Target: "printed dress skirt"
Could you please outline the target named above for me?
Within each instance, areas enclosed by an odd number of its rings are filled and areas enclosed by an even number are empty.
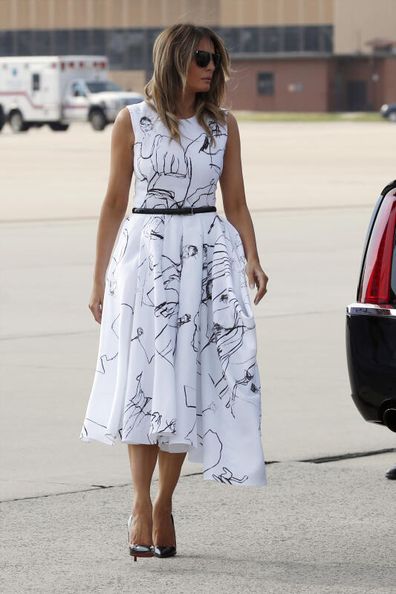
[[[246,261],[240,235],[232,224],[216,212],[183,215],[130,213],[122,222],[107,269],[96,369],[80,437],[83,442],[96,441],[111,445],[120,442],[132,444],[156,444],[166,452],[188,452],[188,461],[202,464],[203,478],[230,485],[265,485],[267,481],[261,434],[261,387],[256,355],[256,326],[251,304],[245,269]]]

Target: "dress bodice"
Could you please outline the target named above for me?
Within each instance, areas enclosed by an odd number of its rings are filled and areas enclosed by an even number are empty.
[[[130,113],[135,138],[134,147],[134,173],[135,177],[133,206],[151,208],[175,208],[193,206],[214,206],[216,202],[216,187],[223,168],[223,159],[227,136],[227,126],[208,118],[208,123],[214,134],[216,145],[210,146],[210,140],[205,130],[198,122],[196,116],[179,120],[179,127],[181,139],[180,143],[171,138],[168,128],[163,124],[157,113],[144,101],[138,103],[127,106]]]

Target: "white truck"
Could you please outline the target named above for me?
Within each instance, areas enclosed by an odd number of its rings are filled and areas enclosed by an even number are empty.
[[[65,131],[73,121],[90,122],[94,130],[103,130],[107,124],[114,121],[120,109],[129,104],[140,102],[144,97],[138,93],[125,91],[108,78],[108,57],[99,55],[65,55],[53,56],[0,57],[0,131],[7,122],[14,132],[23,132],[34,126],[39,127],[46,124],[54,131]]]

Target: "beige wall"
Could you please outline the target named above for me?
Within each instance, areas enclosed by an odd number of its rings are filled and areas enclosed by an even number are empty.
[[[0,29],[40,28],[135,27],[145,26],[164,27],[176,22],[191,21],[197,24],[228,26],[289,25],[308,24],[331,24],[333,20],[333,0],[0,0]]]
[[[0,29],[41,28],[84,28],[95,27],[99,28],[114,27],[164,27],[175,22],[192,20],[198,24],[215,24],[219,21],[218,6],[218,0],[89,0],[0,0]]]
[[[327,111],[329,107],[329,90],[330,82],[329,77],[330,61],[318,59],[303,59],[261,60],[247,60],[242,62],[234,60],[235,73],[227,86],[227,103],[231,109],[261,110],[265,111],[318,112]],[[275,92],[273,96],[257,95],[257,74],[261,71],[269,71],[275,74]],[[301,84],[302,88],[298,93],[294,90],[296,83]]]
[[[247,1],[241,0],[219,0],[219,10],[220,16],[219,25],[225,26],[262,25],[297,25],[301,24],[311,25],[332,24],[333,20],[333,4],[334,0],[251,0]]]
[[[336,54],[356,53],[358,52],[367,53],[371,53],[371,48],[364,43],[375,38],[388,38],[396,41],[396,0],[334,0],[334,12],[335,34],[334,45]]]

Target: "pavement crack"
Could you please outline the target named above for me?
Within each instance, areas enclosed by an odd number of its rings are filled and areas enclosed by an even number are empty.
[[[385,449],[343,454],[339,455],[314,458],[295,460],[285,460],[283,461],[277,460],[265,461],[266,465],[287,463],[290,462],[316,463],[317,464],[355,458],[377,455],[388,453],[396,452],[396,448],[387,448]],[[20,501],[41,499],[47,497],[53,497],[87,492],[102,489],[110,489],[121,488],[131,486],[131,482],[112,485],[93,484],[86,488],[54,493],[43,494],[34,496],[20,497],[0,500],[0,504]],[[192,472],[194,473],[183,474],[180,476],[180,480],[194,476],[198,476],[203,474],[203,472]],[[153,478],[153,482],[158,481],[158,478]]]
[[[314,463],[319,464],[323,463],[339,461],[343,460],[363,457],[383,454],[384,453],[389,453],[396,452],[396,448],[386,448],[386,449],[366,451],[364,452],[358,452],[342,454],[338,455],[321,457],[315,458],[303,459],[297,461],[299,462]]]

